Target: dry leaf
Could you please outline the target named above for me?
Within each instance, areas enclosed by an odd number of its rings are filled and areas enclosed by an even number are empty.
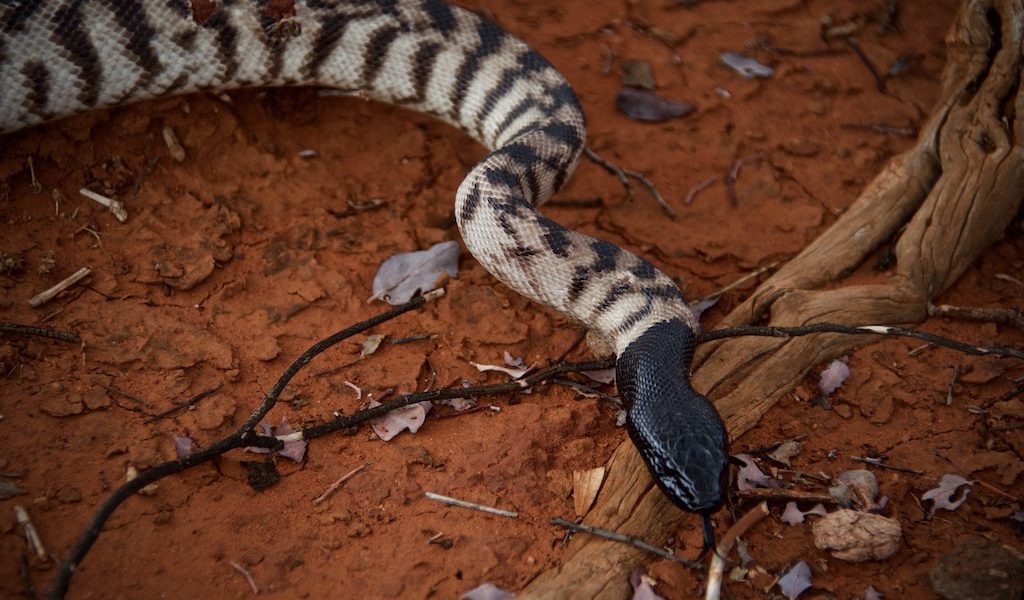
[[[425,401],[394,410],[379,418],[370,420],[371,427],[377,436],[383,441],[388,441],[395,437],[404,429],[408,429],[411,433],[415,433],[423,425],[426,416],[432,406],[431,401]],[[371,399],[368,407],[373,408],[380,405],[381,403]]]
[[[862,562],[872,560],[883,560],[892,556],[898,549],[902,541],[902,530],[899,521],[876,514],[845,509],[841,509],[825,516],[814,524],[812,529],[816,548],[830,551],[835,558],[851,562]]]
[[[965,490],[962,496],[958,500],[953,500],[961,486],[966,485],[971,485],[970,481],[956,474],[945,474],[940,481],[939,486],[925,492],[922,496],[922,500],[933,500],[933,505],[929,512],[929,517],[933,516],[935,511],[939,508],[952,511],[958,508],[967,498],[969,490]]]
[[[595,501],[603,481],[606,471],[604,467],[599,467],[583,471],[573,470],[573,498],[575,514],[579,517],[584,516],[590,509]]]
[[[790,600],[795,600],[802,593],[812,586],[811,573],[810,569],[804,561],[800,561],[778,580],[778,586],[785,596]]]
[[[695,111],[695,107],[685,102],[669,100],[648,91],[629,88],[624,88],[616,95],[616,104],[619,109],[630,118],[637,121],[652,122],[659,122],[685,116]]]
[[[398,305],[409,301],[418,293],[425,293],[435,289],[435,283],[444,276],[457,277],[458,269],[459,246],[455,240],[436,244],[427,250],[396,254],[385,260],[378,270],[373,283],[373,294],[369,300],[383,300],[392,305]]]

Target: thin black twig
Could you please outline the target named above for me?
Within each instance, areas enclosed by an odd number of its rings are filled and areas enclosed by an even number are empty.
[[[845,40],[868,70],[875,80],[878,91],[882,92],[886,92],[886,85],[884,80],[880,75],[877,69],[869,58],[860,47],[858,42],[853,37],[846,37]]]
[[[926,332],[898,327],[875,325],[859,326],[822,323],[813,325],[790,327],[750,326],[739,326],[702,333],[696,337],[699,344],[727,338],[749,336],[785,338],[824,333],[833,333],[851,335],[882,335],[914,338],[959,351],[966,354],[977,355],[988,355],[1015,358],[1024,360],[1024,352],[1013,348],[996,346],[982,346],[965,343]]]
[[[147,419],[143,422],[148,424],[167,417],[183,409],[191,409],[203,399],[211,395],[223,387],[223,383],[219,382],[214,386],[197,394],[193,397]]]
[[[76,333],[72,332],[19,324],[6,322],[0,322],[0,332],[49,338],[74,343],[81,343],[81,339]]]
[[[606,369],[614,366],[614,359],[554,365],[513,381],[470,388],[441,389],[407,394],[384,404],[327,423],[278,438],[258,435],[254,429],[276,403],[281,393],[298,372],[320,353],[348,338],[423,305],[427,301],[440,296],[444,290],[438,290],[345,329],[315,344],[293,362],[244,423],[231,434],[207,448],[175,461],[166,462],[142,472],[139,476],[116,489],[101,505],[61,566],[49,597],[63,599],[76,569],[100,534],[105,523],[121,503],[143,488],[169,475],[175,474],[218,457],[233,449],[250,446],[280,449],[287,440],[316,438],[338,430],[343,430],[384,415],[393,410],[419,402],[464,397],[492,395],[524,391],[566,373]],[[928,333],[902,328],[883,326],[856,326],[829,324],[817,324],[800,327],[764,327],[748,326],[728,328],[700,334],[697,338],[698,343],[743,336],[792,337],[811,334],[832,333],[855,335],[885,335],[911,337],[971,354],[986,354],[1024,359],[1024,352],[1008,348],[971,345]],[[596,529],[557,522],[557,524],[597,535]],[[646,543],[629,536],[608,532],[620,541]],[[685,564],[694,564],[667,553],[666,558]],[[105,385],[98,384],[114,392],[125,393]],[[903,469],[879,463],[881,467]],[[634,544],[649,551],[655,550]]]
[[[653,197],[657,203],[668,217],[674,220],[678,218],[677,214],[667,203],[655,185],[645,176],[640,172],[622,168],[617,166],[602,158],[588,147],[584,149],[586,156],[591,160],[605,169],[610,173],[616,176],[628,192],[630,199],[634,199],[634,193],[630,178],[636,179],[640,184],[644,186]]]
[[[742,166],[747,163],[759,161],[765,158],[764,152],[757,152],[748,156],[738,159],[733,165],[725,179],[725,184],[728,198],[731,206],[736,207],[740,204],[735,188],[735,184],[738,178]]]
[[[147,408],[151,408],[152,404],[148,401],[140,397],[125,391],[94,380],[94,383],[104,389],[108,392],[130,400],[139,404]]]
[[[140,473],[138,477],[120,486],[102,503],[60,567],[50,598],[62,599],[66,595],[73,574],[100,534],[104,525],[119,505],[143,488],[169,475],[177,473],[219,457],[230,450],[247,446],[265,447],[275,449],[283,448],[283,443],[276,439],[257,435],[253,430],[274,406],[282,392],[295,375],[315,357],[333,346],[350,337],[419,307],[427,302],[443,295],[444,289],[438,289],[345,329],[315,344],[294,361],[266,395],[261,403],[243,423],[231,434],[208,447],[178,460],[162,463]]]
[[[881,459],[851,455],[850,459],[882,468],[916,475],[923,475],[923,472],[918,470],[884,463]]]
[[[649,543],[633,535],[623,534],[600,528],[571,522],[559,517],[551,518],[550,523],[573,531],[590,534],[601,538],[626,544],[662,558],[673,561],[693,569],[702,569],[701,564],[677,556],[669,550]]]

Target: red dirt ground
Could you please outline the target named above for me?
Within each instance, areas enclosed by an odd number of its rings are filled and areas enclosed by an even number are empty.
[[[26,337],[0,337],[0,469],[26,493],[0,503],[0,596],[24,595],[20,564],[27,553],[12,507],[25,505],[53,557],[64,557],[92,514],[132,465],[141,470],[174,456],[171,435],[188,435],[205,448],[248,414],[291,360],[318,339],[382,310],[366,301],[377,265],[389,255],[460,237],[450,221],[454,190],[483,149],[461,133],[423,116],[355,99],[320,97],[314,90],[273,90],[176,98],[77,117],[3,138],[0,154],[0,252],[15,259],[0,277],[0,320],[76,331],[84,346]],[[936,98],[955,2],[901,1],[897,30],[881,32],[874,19],[881,2],[770,0],[674,7],[672,2],[531,1],[470,3],[550,57],[576,87],[588,115],[591,147],[608,159],[647,172],[681,216],[673,223],[642,192],[631,202],[614,177],[585,161],[559,198],[602,200],[590,206],[553,205],[545,210],[561,223],[636,250],[682,281],[688,297],[701,298],[760,266],[790,258],[836,219],[887,160],[913,140],[860,126],[920,126]],[[422,430],[382,443],[367,428],[314,440],[302,465],[277,459],[283,480],[261,493],[247,486],[240,462],[256,456],[239,452],[160,482],[154,495],[132,498],[114,515],[73,581],[73,598],[248,597],[253,593],[232,562],[246,567],[266,597],[452,598],[488,580],[513,591],[564,560],[563,531],[547,523],[552,516],[572,517],[571,472],[602,465],[626,436],[610,406],[560,387],[485,400],[501,408],[448,419],[429,418]],[[964,506],[929,519],[918,498],[945,473],[958,473],[1022,498],[1022,400],[999,401],[1024,374],[1020,361],[967,357],[939,348],[908,355],[920,343],[891,339],[864,347],[848,358],[853,377],[834,395],[835,411],[816,407],[814,374],[732,447],[735,452],[806,435],[795,470],[830,475],[861,466],[848,457],[877,451],[923,475],[874,470],[907,539],[890,560],[852,566],[814,549],[809,526],[780,523],[781,507],[746,537],[753,558],[775,576],[800,559],[813,566],[815,588],[804,597],[857,598],[871,585],[893,598],[934,598],[927,574],[936,558],[970,533],[1021,548],[1020,531],[1006,518],[1021,506],[978,484]],[[315,373],[356,359],[363,336],[330,351],[299,376],[271,417],[309,426],[360,407],[345,380],[374,393],[422,389],[421,365],[429,358],[438,382],[502,380],[476,371],[468,361],[499,363],[504,351],[544,364],[570,346],[578,331],[564,319],[499,285],[466,253],[445,298],[378,328],[390,337],[433,333],[434,340],[390,346],[340,372]],[[972,306],[1021,307],[1024,227],[1019,219],[940,302]],[[623,58],[650,63],[661,94],[697,104],[696,114],[662,124],[634,123],[614,109]],[[859,45],[883,73],[899,56],[910,59],[910,70],[887,79],[884,94],[849,46],[836,55],[793,56],[748,49],[761,36],[780,49],[822,49],[819,20],[828,14],[837,24],[864,17]],[[932,319],[924,329],[978,343],[1023,344],[1021,332],[992,324]],[[647,565],[665,598],[693,598],[701,587],[697,576],[672,562],[653,560]],[[683,205],[690,188],[759,150],[769,158],[741,169],[734,207],[720,182]],[[742,80],[717,59],[726,50],[744,51],[776,67],[770,80]],[[521,512],[514,520],[443,506],[423,498],[428,490]],[[36,310],[27,299],[85,265],[94,271],[83,283]],[[124,224],[76,191],[83,186],[124,200],[131,218]],[[224,387],[190,411],[147,424],[146,418],[220,382]],[[694,556],[701,542],[695,518],[665,536],[680,554]],[[728,583],[729,598],[779,596],[770,579]],[[709,327],[753,289],[754,281],[731,292],[706,316]],[[371,464],[320,506],[312,502],[332,481],[362,463]],[[28,571],[37,590],[49,587],[56,565],[31,557]],[[182,163],[173,161],[160,131],[171,126],[187,152]],[[369,199],[384,200],[382,208],[339,218],[330,213]],[[888,277],[868,264],[849,277],[867,281]],[[102,384],[142,397],[147,406],[106,391]],[[956,364],[961,374],[947,406],[947,390]],[[29,158],[42,191],[30,187]]]

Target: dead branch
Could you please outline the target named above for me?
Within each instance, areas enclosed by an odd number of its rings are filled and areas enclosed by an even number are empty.
[[[1024,6],[1011,0],[967,0],[947,38],[949,52],[941,97],[913,148],[892,160],[834,225],[764,283],[720,324],[724,327],[748,324],[767,315],[771,326],[801,326],[820,322],[900,324],[924,321],[929,301],[951,286],[975,260],[1004,230],[1021,205],[1024,181],[1024,96],[1019,75],[1024,65]],[[703,345],[696,355],[695,387],[713,397],[733,437],[747,431],[815,365],[859,347],[867,339],[828,334],[790,339],[736,339]],[[657,490],[633,446],[625,441],[611,458],[605,488],[591,512],[593,525],[645,538],[675,527],[684,516]],[[641,558],[639,551],[601,540],[576,539],[570,547],[571,555],[555,570],[544,572],[520,593],[519,598],[559,598],[568,588],[581,597],[620,598],[628,595],[628,574]],[[887,284],[834,286],[884,242],[905,227],[896,247],[897,269]],[[830,290],[818,290],[831,282]]]

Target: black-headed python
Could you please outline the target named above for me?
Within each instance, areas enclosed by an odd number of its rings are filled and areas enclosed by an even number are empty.
[[[0,134],[76,113],[170,95],[248,87],[308,85],[329,87],[433,115],[460,128],[492,151],[469,172],[456,193],[455,216],[466,247],[492,275],[521,294],[557,310],[581,324],[617,354],[617,386],[628,409],[627,430],[662,491],[679,507],[703,515],[706,547],[712,539],[709,515],[721,507],[727,459],[725,427],[712,405],[689,385],[688,368],[694,346],[696,318],[674,283],[645,260],[613,244],[566,229],[536,211],[571,175],[585,147],[584,116],[572,87],[554,67],[526,44],[476,14],[432,0],[390,1],[294,0],[294,15],[282,20],[264,13],[265,1],[221,0],[208,18],[197,23],[189,0],[0,0]]]

